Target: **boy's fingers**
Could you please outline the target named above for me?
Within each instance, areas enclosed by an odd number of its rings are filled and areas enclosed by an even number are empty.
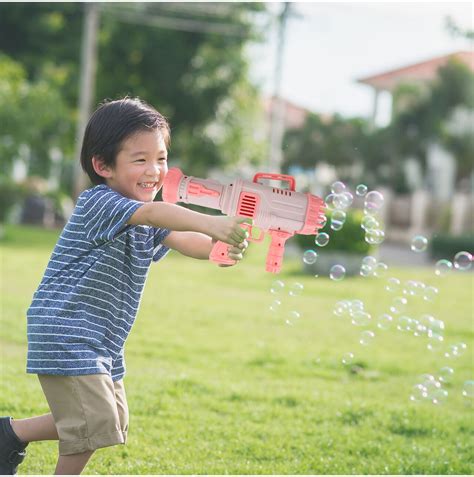
[[[239,248],[242,249],[247,249],[248,247],[248,242],[249,241],[245,240],[239,244]]]
[[[237,222],[239,224],[246,223],[250,225],[253,225],[253,219],[251,218],[239,218]]]

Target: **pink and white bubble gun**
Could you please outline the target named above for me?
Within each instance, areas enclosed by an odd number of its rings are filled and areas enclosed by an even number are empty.
[[[238,179],[226,186],[215,180],[203,179],[184,175],[179,168],[170,168],[163,184],[163,201],[173,203],[181,202],[220,210],[225,215],[253,218],[253,225],[261,229],[262,233],[257,237],[252,236],[252,224],[241,224],[249,229],[249,241],[260,242],[264,239],[265,232],[271,234],[271,242],[266,261],[266,271],[277,274],[281,268],[286,240],[296,234],[313,235],[324,225],[325,219],[324,211],[325,203],[320,197],[307,193],[295,192],[295,177],[288,175],[265,173],[256,173],[252,182]],[[211,251],[210,261],[223,264],[235,264],[234,260],[229,259],[227,255],[229,245],[223,242],[217,242]],[[289,183],[289,190],[273,187],[259,183],[260,179],[281,180]]]

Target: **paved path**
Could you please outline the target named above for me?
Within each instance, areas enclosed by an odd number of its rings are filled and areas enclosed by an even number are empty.
[[[397,266],[423,266],[430,267],[434,265],[435,261],[431,259],[428,251],[419,253],[413,252],[408,244],[402,244],[388,243],[384,242],[379,248],[378,259],[384,262],[388,265]]]

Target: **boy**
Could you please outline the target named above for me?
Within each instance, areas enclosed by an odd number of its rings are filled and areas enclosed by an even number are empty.
[[[127,98],[102,104],[94,113],[85,131],[81,154],[81,165],[95,186],[80,195],[73,214],[63,230],[27,314],[28,346],[27,372],[37,374],[52,414],[25,419],[0,418],[0,474],[14,474],[26,455],[25,449],[30,441],[59,440],[59,456],[55,474],[80,474],[95,449],[126,443],[128,427],[128,410],[123,382],[125,371],[124,344],[137,314],[140,299],[150,264],[163,258],[170,248],[195,259],[207,259],[216,240],[229,243],[229,258],[239,261],[247,247],[247,233],[239,226],[245,219],[201,214],[173,204],[153,201],[167,174],[167,149],[170,139],[169,127],[164,117],[153,108],[140,100]]]

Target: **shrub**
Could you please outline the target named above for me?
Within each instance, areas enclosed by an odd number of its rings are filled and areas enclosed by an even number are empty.
[[[430,244],[430,256],[435,259],[446,258],[452,259],[457,252],[462,251],[467,251],[474,254],[474,234],[465,234],[467,235],[456,236],[445,234],[438,234],[433,237]]]
[[[362,211],[354,211],[352,210],[347,212],[346,220],[341,231],[335,231],[330,228],[330,211],[328,214],[328,219],[326,225],[319,231],[328,233],[330,236],[329,244],[324,247],[324,251],[341,251],[354,254],[366,254],[370,251],[371,247],[365,240],[365,232],[361,227],[361,223],[363,216]],[[314,249],[315,245],[314,241],[315,237],[312,235],[296,235],[296,242],[301,249]]]

